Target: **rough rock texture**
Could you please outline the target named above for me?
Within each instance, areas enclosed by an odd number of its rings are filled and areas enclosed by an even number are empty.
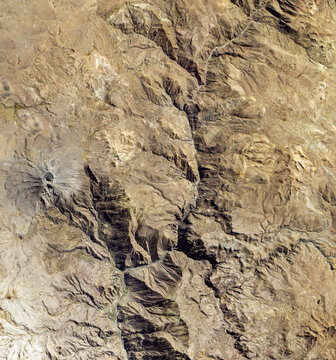
[[[56,360],[186,360],[291,359],[332,360],[336,358],[336,174],[336,70],[336,2],[329,0],[54,0],[2,0],[0,8],[0,360]]]

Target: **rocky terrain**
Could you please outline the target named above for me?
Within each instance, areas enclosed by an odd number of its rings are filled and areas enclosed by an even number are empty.
[[[246,359],[267,360],[336,360],[336,68],[336,2],[324,0],[2,0],[0,8],[0,360],[239,360]]]

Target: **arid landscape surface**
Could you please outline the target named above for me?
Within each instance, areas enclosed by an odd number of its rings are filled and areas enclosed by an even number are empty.
[[[336,360],[336,56],[336,2],[328,0],[0,0],[0,360]]]

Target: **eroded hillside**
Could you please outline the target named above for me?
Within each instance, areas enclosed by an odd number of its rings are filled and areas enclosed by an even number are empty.
[[[3,0],[0,9],[0,360],[57,360],[170,360],[307,359],[332,360],[336,358],[336,293],[335,286],[336,232],[335,133],[336,83],[335,60],[336,3],[329,0],[146,0],[54,0]]]

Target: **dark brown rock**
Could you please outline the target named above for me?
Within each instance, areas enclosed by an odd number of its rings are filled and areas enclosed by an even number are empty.
[[[268,0],[127,1],[121,0],[37,1],[2,1],[0,10],[0,360],[128,359],[143,360],[334,359],[336,326],[334,285],[336,212],[335,207],[335,45],[335,4],[327,0],[314,1]]]

